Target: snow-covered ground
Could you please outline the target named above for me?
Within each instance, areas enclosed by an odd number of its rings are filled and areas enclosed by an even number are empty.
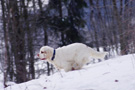
[[[0,86],[0,90],[135,90],[135,59],[134,55],[124,55],[126,56],[122,56],[105,61],[95,64],[90,64],[84,67],[83,69],[75,71],[65,72],[64,71],[58,72],[50,76],[43,76],[38,79],[32,80],[28,82],[20,84],[15,84],[4,89]],[[0,85],[2,85],[1,83]]]
[[[1,68],[0,71],[0,90],[3,90],[3,86],[4,88],[3,83],[3,73],[1,72]]]

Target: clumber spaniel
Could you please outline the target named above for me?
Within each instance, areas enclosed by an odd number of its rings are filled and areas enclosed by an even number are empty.
[[[42,60],[46,60],[50,63],[54,65],[57,69],[63,69],[67,72],[73,70],[77,70],[82,68],[86,63],[90,62],[90,58],[101,59],[103,59],[107,53],[108,52],[98,52],[93,49],[89,47],[84,44],[80,43],[75,43],[73,44],[72,44],[65,46],[55,49],[51,47],[47,46],[45,46],[41,47],[40,51],[38,55],[38,57]]]

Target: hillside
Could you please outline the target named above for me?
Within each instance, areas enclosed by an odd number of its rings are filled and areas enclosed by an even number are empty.
[[[63,71],[55,73],[55,74],[48,77],[49,76],[43,76],[38,79],[32,80],[28,82],[20,84],[17,84],[10,86],[4,90],[135,90],[135,59],[134,55],[124,55],[126,56],[122,56],[105,61],[95,64],[90,64],[82,69],[77,71],[72,71],[67,73]],[[2,90],[1,86],[0,89],[1,90]]]

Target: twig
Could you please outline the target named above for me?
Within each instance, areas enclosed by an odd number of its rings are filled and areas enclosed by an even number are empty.
[[[58,71],[60,74],[63,79],[63,76],[59,69],[58,70]]]

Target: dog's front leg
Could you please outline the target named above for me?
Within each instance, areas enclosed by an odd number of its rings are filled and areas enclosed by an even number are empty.
[[[74,63],[72,62],[68,62],[68,64],[67,62],[65,66],[64,64],[64,68],[65,72],[76,70],[75,66],[74,68]]]

